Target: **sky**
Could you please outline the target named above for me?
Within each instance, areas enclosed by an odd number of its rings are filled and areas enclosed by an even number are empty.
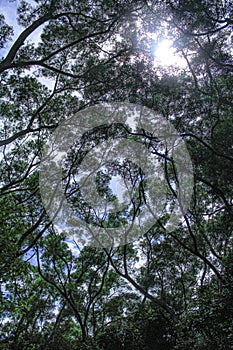
[[[8,43],[7,47],[1,50],[1,55],[5,55],[14,41],[18,36],[24,28],[20,25],[18,24],[17,19],[17,9],[19,2],[18,0],[11,1],[7,0],[0,0],[0,13],[4,15],[6,23],[13,27],[14,33],[13,38],[12,36],[12,41]],[[30,40],[31,41],[35,43],[39,42],[40,38],[40,34],[42,30],[42,26],[40,28],[31,34],[29,38]]]
[[[17,17],[17,8],[20,2],[19,0],[15,0],[11,1],[7,0],[0,0],[0,13],[4,15],[6,23],[11,26],[13,27],[14,34],[11,41],[8,41],[4,48],[0,50],[0,57],[4,57],[8,52],[10,48],[14,42],[20,34],[25,28],[22,26],[18,24]],[[27,41],[33,43],[37,45],[38,44],[40,40],[40,36],[43,30],[43,25],[42,25],[37,29],[28,37]],[[50,89],[52,89],[53,85],[52,81],[43,77],[37,77],[40,82],[45,85]],[[30,0],[32,4],[33,1],[34,0]],[[27,73],[30,74],[29,70]],[[32,74],[32,69],[31,72]]]

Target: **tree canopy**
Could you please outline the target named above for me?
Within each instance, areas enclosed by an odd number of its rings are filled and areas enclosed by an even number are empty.
[[[5,1],[4,8],[17,9],[16,31],[0,14],[0,96],[1,100],[0,125],[0,251],[0,306],[1,314],[0,347],[4,350],[94,349],[98,350],[217,349],[233,349],[232,301],[233,253],[232,247],[233,215],[233,74],[233,4],[231,0],[151,0],[82,0],[57,0]],[[161,151],[162,143],[142,125],[136,132],[122,123],[104,124],[86,132],[69,152],[63,167],[63,189],[68,202],[74,206],[76,215],[97,225],[93,214],[81,195],[75,175],[79,166],[88,153],[106,141],[122,139],[138,143],[159,159],[167,182],[167,202],[158,220],[135,240],[120,246],[97,247],[83,244],[63,230],[59,233],[47,212],[41,196],[39,177],[44,147],[48,139],[58,127],[86,109],[106,102],[136,105],[150,109],[172,125],[186,145],[193,166],[193,194],[187,210],[182,213],[182,221],[172,230],[164,229],[170,215],[169,209],[178,198],[176,190],[178,181],[173,159]],[[134,208],[111,213],[99,224],[103,227],[123,227],[126,221],[137,216],[145,204],[148,184],[140,167],[126,159],[122,164],[112,161],[110,172],[97,171],[95,181],[97,193],[104,200],[112,201],[117,198],[109,184],[114,176],[121,176],[130,186],[139,188],[131,203]],[[163,39],[172,42],[174,55],[183,63],[165,65],[163,59],[156,60],[156,51]]]

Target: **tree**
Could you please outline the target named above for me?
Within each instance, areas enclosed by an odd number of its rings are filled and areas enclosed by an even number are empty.
[[[3,349],[141,349],[230,349],[232,341],[232,197],[233,193],[232,164],[233,160],[232,135],[233,127],[232,118],[232,1],[221,3],[215,0],[201,1],[115,1],[101,0],[76,2],[71,0],[37,0],[33,2],[21,1],[17,10],[18,22],[23,28],[17,39],[12,43],[13,29],[0,16],[0,49],[5,48],[0,63],[1,82],[0,165],[1,174],[0,207],[1,231],[0,242],[1,324],[0,342]],[[183,213],[183,223],[170,233],[164,228],[170,215],[169,206],[165,207],[158,221],[136,241],[123,246],[106,248],[84,247],[66,234],[58,234],[44,207],[40,194],[39,179],[40,162],[46,140],[59,125],[87,107],[100,103],[113,101],[139,104],[150,108],[170,122],[186,142],[192,161],[194,173],[194,187],[192,200],[187,213]],[[135,132],[124,124],[103,125],[84,134],[69,153],[63,168],[64,173],[63,182],[67,199],[75,206],[76,214],[85,217],[85,221],[97,224],[74,181],[78,167],[88,152],[107,140],[125,139],[140,143],[160,159],[165,171],[168,191],[167,203],[171,205],[177,197],[177,176],[174,161],[160,151],[161,143],[147,130],[140,128]],[[132,201],[134,207],[131,212],[123,211],[111,214],[99,224],[103,227],[121,227],[141,210],[146,200],[146,181],[140,168],[126,160],[121,166],[116,162],[111,162],[111,171],[104,173],[101,169],[96,175],[96,187],[101,198],[116,199],[108,185],[116,173],[140,190]],[[185,68],[154,65],[153,49],[162,37],[172,39],[174,47],[187,63]],[[37,44],[30,41],[30,35],[40,31],[40,40]]]

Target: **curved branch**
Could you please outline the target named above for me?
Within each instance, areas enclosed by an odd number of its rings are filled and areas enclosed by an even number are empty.
[[[49,13],[34,22],[27,28],[21,33],[11,48],[9,52],[5,58],[0,64],[0,73],[7,69],[12,61],[13,61],[18,51],[25,41],[30,35],[32,33],[43,24],[50,19],[51,19],[51,13]]]
[[[58,73],[64,74],[73,77],[79,77],[73,75],[70,73],[66,73],[48,65],[45,66],[45,61],[47,61],[58,54],[85,40],[101,35],[107,34],[119,19],[120,15],[115,18],[112,22],[106,29],[102,30],[92,33],[90,33],[74,41],[63,46],[51,53],[47,56],[39,60],[35,60],[22,62],[18,62],[12,63],[18,51],[23,44],[27,37],[36,29],[47,21],[51,19],[57,19],[65,15],[65,13],[59,14],[53,17],[50,13],[37,20],[20,34],[20,35],[16,41],[13,45],[5,59],[0,63],[0,73],[8,69],[13,68],[17,68],[30,66],[37,65],[43,66]]]
[[[171,316],[175,319],[177,318],[177,316],[173,310],[167,305],[162,301],[152,295],[147,291],[140,285],[125,271],[125,273],[124,273],[118,269],[116,265],[115,265],[112,257],[105,247],[104,250],[108,257],[110,261],[112,266],[118,275],[119,275],[125,279],[131,284],[141,293],[154,304],[160,307],[164,310]],[[125,258],[125,253],[124,255],[124,260]]]
[[[209,149],[216,155],[220,157],[224,158],[228,160],[233,161],[233,157],[217,152],[214,148],[204,141],[199,137],[196,135],[189,132],[190,133],[183,133],[179,136],[186,137],[190,137],[194,138],[200,142],[202,144]]]

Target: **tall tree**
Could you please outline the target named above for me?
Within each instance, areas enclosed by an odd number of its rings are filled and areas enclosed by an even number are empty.
[[[0,143],[1,151],[0,212],[1,230],[0,242],[1,324],[0,341],[2,349],[146,349],[230,349],[232,342],[232,257],[233,199],[232,90],[232,1],[220,2],[216,0],[199,1],[110,1],[106,0],[84,1],[38,0],[29,2],[22,0],[17,7],[17,19],[22,29],[16,40],[12,41],[13,30],[0,15],[0,48],[4,49],[0,64],[0,92],[1,102]],[[182,223],[169,233],[165,228],[170,213],[167,205],[158,221],[136,241],[123,246],[106,248],[84,247],[66,234],[58,234],[42,203],[39,185],[39,170],[44,145],[49,136],[59,125],[87,107],[100,103],[116,101],[139,104],[150,108],[170,122],[185,141],[191,157],[194,173],[193,197]],[[88,222],[96,223],[74,182],[77,167],[88,152],[107,140],[125,139],[140,143],[160,159],[164,169],[168,192],[167,202],[171,205],[177,194],[174,186],[177,179],[173,160],[160,152],[162,144],[143,127],[134,132],[126,125],[103,125],[84,134],[69,154],[64,165],[63,185],[67,199],[75,206],[77,215],[83,215]],[[102,227],[122,227],[127,220],[142,210],[146,200],[146,182],[140,168],[126,160],[122,166],[112,161],[112,170],[106,174],[101,169],[96,175],[96,187],[99,195],[108,200],[116,199],[108,184],[116,174],[133,186],[139,185],[138,195],[133,199],[134,209],[129,215],[126,211],[111,214],[101,222]],[[154,50],[162,38],[172,40],[176,54],[182,56],[187,66],[177,67],[154,63]],[[30,40],[32,33],[40,33],[40,40],[36,44]]]

